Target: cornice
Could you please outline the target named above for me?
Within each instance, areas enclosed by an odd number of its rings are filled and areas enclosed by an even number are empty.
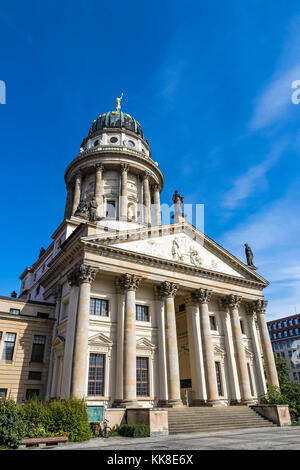
[[[82,241],[85,246],[85,251],[102,255],[121,260],[127,260],[134,261],[138,264],[162,268],[183,273],[185,273],[197,275],[207,279],[222,281],[237,285],[245,286],[262,289],[267,286],[263,283],[249,280],[235,276],[214,271],[199,267],[184,264],[177,261],[173,261],[160,258],[156,258],[156,257],[109,246],[102,245],[95,242],[87,241]]]
[[[164,185],[164,178],[160,169],[151,158],[145,158],[144,154],[138,151],[126,148],[126,149],[120,146],[113,146],[109,145],[98,148],[94,148],[88,149],[77,155],[67,167],[65,171],[65,180],[66,186],[75,173],[80,169],[87,168],[97,163],[103,163],[105,166],[105,160],[111,158],[109,157],[115,154],[116,160],[110,163],[120,163],[123,159],[128,159],[131,164],[137,163],[144,167],[151,169],[155,175],[159,176],[160,180],[159,183],[162,188]]]

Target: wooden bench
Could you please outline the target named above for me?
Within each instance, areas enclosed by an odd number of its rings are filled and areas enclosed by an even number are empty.
[[[19,446],[20,448],[37,446],[41,446],[58,445],[62,443],[66,443],[68,441],[68,437],[66,436],[58,436],[56,437],[36,438],[26,438],[21,441],[21,445]]]

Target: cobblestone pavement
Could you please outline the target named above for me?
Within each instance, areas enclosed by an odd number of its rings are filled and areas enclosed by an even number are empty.
[[[287,427],[285,428],[276,427],[272,428],[264,428],[223,431],[211,433],[202,433],[180,434],[168,436],[141,438],[112,437],[107,439],[94,439],[81,443],[70,443],[65,445],[42,448],[37,448],[36,450],[100,450],[154,450],[229,450],[300,450],[300,427]]]

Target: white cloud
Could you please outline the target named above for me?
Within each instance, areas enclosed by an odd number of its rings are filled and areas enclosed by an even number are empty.
[[[287,146],[287,140],[283,140],[277,143],[266,159],[261,163],[252,167],[244,174],[235,180],[233,187],[223,196],[222,202],[222,206],[229,209],[233,209],[240,205],[243,201],[253,194],[255,191],[264,189],[268,184],[266,177],[267,172],[274,166],[281,156]]]
[[[300,216],[300,197],[299,180],[294,185],[284,197],[264,207],[258,212],[231,230],[223,234],[220,238],[220,243],[229,251],[245,262],[244,243],[249,243],[254,253],[254,264],[258,266],[258,272],[270,282],[270,286],[265,289],[264,294],[269,301],[268,312],[269,318],[277,318],[294,313],[295,307],[300,311]]]

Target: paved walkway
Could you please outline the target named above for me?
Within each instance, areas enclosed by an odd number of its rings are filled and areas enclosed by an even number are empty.
[[[57,447],[57,446],[45,448],[48,450],[111,450],[158,450],[162,451],[169,450],[300,450],[300,427],[287,427],[285,428],[276,427],[272,428],[264,428],[237,430],[230,430],[211,433],[201,433],[181,434],[168,436],[144,438],[133,438],[117,437],[93,439],[82,443],[71,443]],[[36,450],[43,450],[44,448],[37,448]]]

